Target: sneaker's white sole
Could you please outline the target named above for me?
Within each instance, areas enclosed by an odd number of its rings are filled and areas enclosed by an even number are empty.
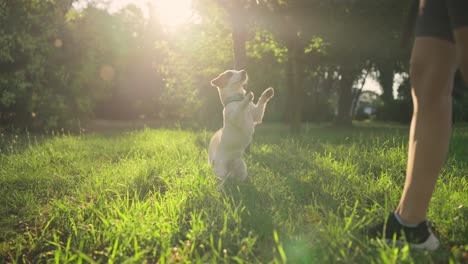
[[[430,251],[434,251],[438,249],[440,245],[440,243],[436,236],[435,235],[431,233],[429,237],[425,242],[418,244],[410,244],[410,246],[414,247],[414,248],[430,250]]]
[[[431,233],[427,240],[425,242],[418,244],[408,243],[412,248],[424,250],[434,251],[438,249],[440,245],[440,243],[436,236],[435,235]],[[395,241],[398,246],[404,246],[405,244],[405,242],[401,241],[397,240],[399,241]],[[384,239],[383,241],[388,244],[391,245],[393,241],[394,240],[389,239]]]

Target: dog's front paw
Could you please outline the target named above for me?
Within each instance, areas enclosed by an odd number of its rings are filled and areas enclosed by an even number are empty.
[[[271,87],[269,87],[266,91],[265,89],[265,93],[264,91],[266,97],[269,99],[273,97],[274,95],[274,89]]]
[[[265,99],[267,101],[273,97],[274,95],[274,89],[271,87],[270,87],[263,92],[261,97]]]
[[[251,101],[254,99],[254,95],[251,91],[247,96],[247,98],[250,102]]]

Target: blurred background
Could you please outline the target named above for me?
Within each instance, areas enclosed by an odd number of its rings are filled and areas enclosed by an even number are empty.
[[[330,123],[339,126],[351,126],[353,120],[376,120],[409,123],[412,112],[408,64],[412,39],[402,44],[411,1],[401,0],[123,0],[0,0],[0,128],[27,128],[32,130],[67,129],[74,131],[98,120],[109,122],[137,121],[150,124],[189,124],[193,126],[213,128],[222,125],[222,108],[216,88],[210,86],[210,80],[226,69],[246,69],[251,77],[246,88],[254,92],[257,98],[263,90],[270,86],[275,88],[276,93],[267,110],[265,121],[286,123],[293,131],[299,131],[303,122]],[[458,73],[454,93],[454,122],[468,122],[468,94]]]

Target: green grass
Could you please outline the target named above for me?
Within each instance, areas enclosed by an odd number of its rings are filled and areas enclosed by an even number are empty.
[[[129,132],[72,136],[58,135],[47,137],[0,135],[0,262],[35,263],[39,262],[72,263],[169,263],[177,262],[224,263],[459,263],[468,260],[468,127],[457,127],[454,133],[449,159],[438,182],[429,213],[442,242],[441,249],[433,253],[372,243],[361,235],[361,229],[383,217],[396,206],[405,179],[407,128],[362,126],[346,131],[307,126],[303,134],[296,136],[289,135],[285,127],[267,124],[259,127],[250,151],[246,156],[249,171],[248,182],[227,185],[225,194],[219,192],[207,158],[206,148],[212,132],[199,131],[151,129]]]

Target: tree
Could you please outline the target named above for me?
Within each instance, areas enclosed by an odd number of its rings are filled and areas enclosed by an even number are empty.
[[[268,1],[260,2],[259,14],[256,16],[264,19],[261,22],[264,28],[272,32],[275,37],[287,50],[286,75],[287,95],[285,112],[284,116],[286,121],[290,126],[292,132],[299,132],[301,126],[305,95],[304,80],[307,75],[307,66],[314,68],[318,66],[318,62],[309,63],[315,52],[320,49],[320,45],[315,46],[309,44],[318,44],[313,42],[315,29],[309,25],[316,25],[314,15],[317,11],[317,4],[313,2],[295,0],[297,1]],[[307,47],[309,50],[309,56],[305,55]]]
[[[250,1],[232,1],[220,0],[219,2],[224,9],[228,16],[228,19],[232,28],[232,42],[234,59],[233,68],[236,69],[245,69],[247,65],[246,42],[248,38],[250,25],[252,24],[252,18],[250,8]]]
[[[328,51],[330,55],[330,63],[336,67],[337,71],[340,75],[340,87],[337,119],[336,124],[340,126],[347,126],[351,125],[351,108],[352,94],[351,90],[356,79],[363,69],[368,68],[368,64],[374,65],[376,61],[381,62],[385,65],[389,65],[390,70],[381,70],[381,78],[386,81],[390,80],[391,84],[385,86],[390,87],[390,91],[386,91],[385,96],[393,97],[391,92],[393,81],[393,76],[392,72],[397,62],[392,58],[399,58],[400,48],[399,43],[401,39],[401,24],[391,22],[403,20],[406,1],[399,1],[395,2],[368,0],[370,1],[344,1],[338,4],[327,1],[330,10],[329,22],[329,26],[324,28],[321,32],[326,41],[330,42],[330,47]]]
[[[64,110],[63,106],[66,104],[64,97],[58,94],[52,97],[49,93],[51,88],[48,82],[51,77],[59,80],[64,80],[66,74],[60,66],[52,63],[50,59],[57,56],[63,44],[60,36],[65,28],[67,12],[72,4],[71,0],[57,2],[53,1],[41,1],[27,0],[9,1],[1,0],[0,6],[0,123],[22,125],[31,122],[35,119],[53,126],[61,116],[56,110]],[[44,105],[48,105],[43,112],[38,112]],[[53,116],[49,112],[54,112]]]
[[[194,1],[196,9],[205,17],[210,17],[217,13],[221,15],[222,19],[228,24],[231,30],[232,47],[233,57],[233,69],[246,69],[247,65],[246,42],[255,35],[254,20],[254,14],[257,7],[256,1],[250,0],[238,0],[234,1],[224,0],[199,0]]]

